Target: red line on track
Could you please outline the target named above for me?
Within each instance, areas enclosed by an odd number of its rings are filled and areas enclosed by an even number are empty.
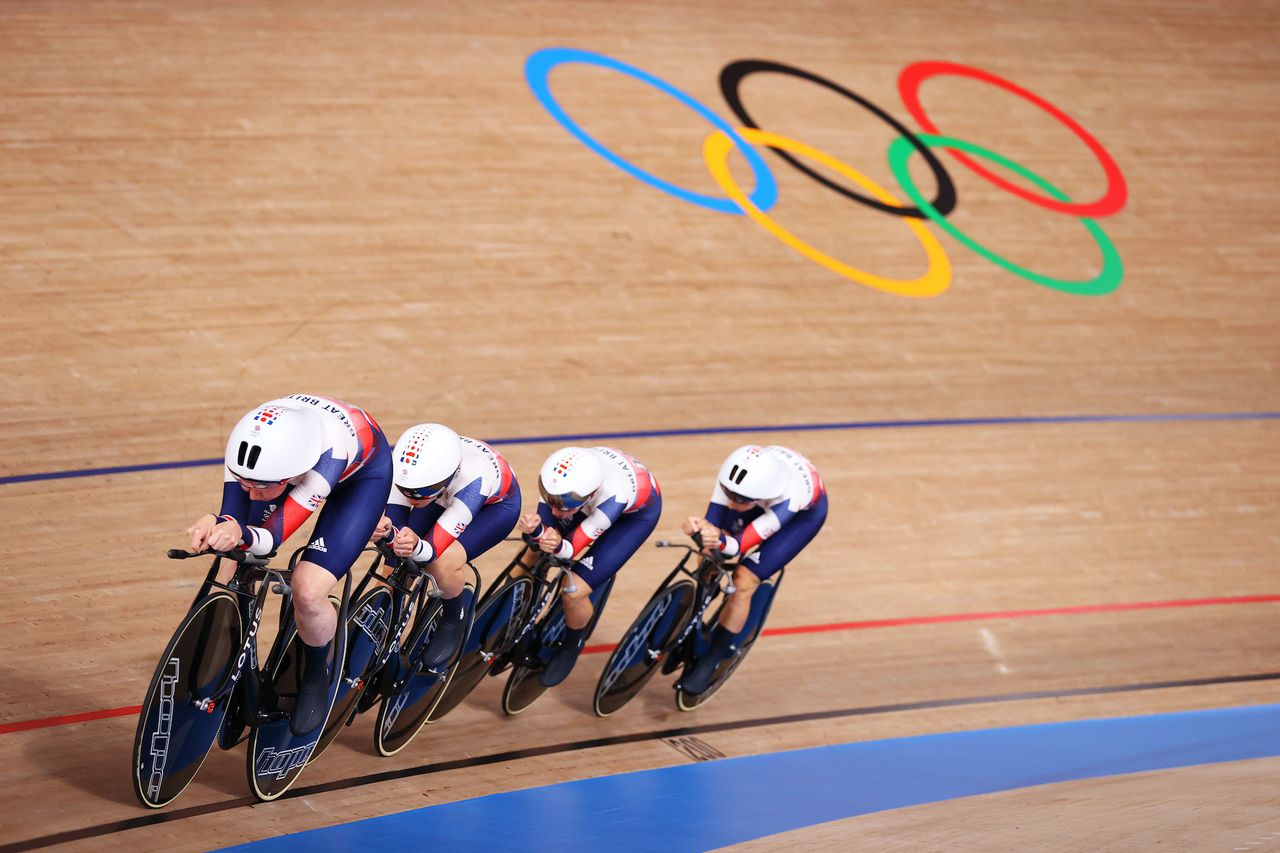
[[[1280,602],[1280,594],[1089,605],[1049,608],[939,615],[787,627],[764,630],[763,636],[773,636],[961,622],[1124,611]],[[0,724],[0,735],[16,732],[138,714],[142,706],[129,706],[118,708]],[[615,648],[615,643],[584,647],[583,654],[610,652]]]
[[[0,734],[6,734],[14,732],[91,721],[120,716],[135,715],[140,712],[142,706],[131,706],[126,707],[61,716],[10,723],[0,725]]]

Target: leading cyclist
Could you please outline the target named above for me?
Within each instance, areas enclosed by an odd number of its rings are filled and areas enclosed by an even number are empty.
[[[714,549],[727,558],[737,557],[739,562],[733,576],[734,589],[710,635],[710,649],[680,681],[680,689],[693,696],[705,692],[719,663],[733,653],[743,638],[754,592],[760,583],[783,568],[816,536],[827,516],[827,493],[816,468],[804,456],[786,447],[749,445],[734,450],[722,464],[705,518],[688,517],[682,526],[686,534],[700,533],[707,555]]]
[[[321,396],[295,394],[262,404],[246,413],[233,429],[226,448],[223,496],[220,512],[202,515],[186,531],[192,551],[241,549],[260,556],[276,551],[317,510],[321,510],[311,538],[293,572],[290,584],[298,632],[303,648],[302,675],[290,728],[299,737],[316,730],[327,714],[326,700],[334,661],[332,651],[338,616],[327,596],[337,580],[347,573],[379,523],[392,482],[392,458],[384,434],[372,417],[354,405]],[[224,569],[218,580],[225,582],[235,571],[234,564]]]

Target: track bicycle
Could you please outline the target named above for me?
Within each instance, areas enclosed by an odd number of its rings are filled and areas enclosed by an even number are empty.
[[[169,559],[215,557],[188,610],[161,656],[142,706],[133,746],[133,789],[140,802],[151,808],[162,808],[183,792],[200,769],[215,739],[225,751],[248,739],[246,772],[251,790],[260,801],[276,799],[292,785],[311,757],[324,725],[303,736],[293,735],[288,722],[297,697],[302,656],[294,616],[290,583],[293,570],[304,549],[294,552],[288,569],[273,569],[268,564],[274,553],[259,558],[240,551],[204,551],[196,553],[171,548]],[[281,595],[277,632],[265,659],[259,660],[258,636],[268,593]],[[335,601],[341,625],[346,621],[351,582],[348,576],[341,597]],[[224,558],[238,564],[226,584],[216,580]],[[335,661],[345,657],[345,633],[338,632],[333,652]],[[327,693],[330,710],[339,682],[336,665]]]
[[[395,555],[386,539],[365,548],[376,555],[357,587],[347,629],[349,648],[338,699],[326,733],[329,742],[359,714],[379,706],[374,729],[374,750],[386,758],[403,750],[426,724],[428,715],[440,699],[461,656],[461,649],[439,669],[426,669],[420,661],[436,629],[441,611],[439,586],[422,563]],[[481,582],[477,568],[468,561],[474,579],[466,584],[474,596]]]
[[[683,549],[686,553],[661,584],[616,645],[597,682],[593,704],[596,715],[607,718],[631,700],[660,669],[664,675],[691,670],[699,658],[709,650],[708,634],[734,590],[732,577],[738,563],[727,563],[721,554],[703,555],[700,534],[693,534],[694,546],[666,541],[656,541],[655,547]],[[738,635],[746,637],[729,657],[719,663],[708,688],[700,694],[687,694],[676,682],[676,706],[686,712],[706,702],[729,678],[757,640],[785,570],[779,571],[756,587],[745,627]]]
[[[539,682],[539,673],[562,649],[566,627],[562,596],[558,596],[542,618],[527,622],[517,643],[507,657],[511,670],[502,694],[502,710],[509,716],[515,716],[524,711],[548,689]],[[586,627],[583,639],[584,644],[594,630],[613,587],[616,574],[590,592],[589,599],[593,606],[593,613]],[[562,569],[561,582],[565,583],[575,561],[554,558],[553,562]],[[570,586],[566,591],[576,591]]]
[[[522,541],[524,545],[486,591],[477,606],[472,632],[464,646],[462,659],[439,704],[430,716],[430,721],[438,720],[458,705],[488,675],[496,676],[509,669],[535,670],[559,648],[557,644],[563,633],[563,616],[558,617],[559,632],[554,637],[539,628],[540,623],[552,628],[548,620],[556,613],[561,613],[559,593],[574,562],[538,551],[532,539],[526,536],[511,538],[506,541]],[[592,600],[607,592],[611,582],[592,592]],[[525,565],[526,556],[535,551],[537,557],[530,566]],[[506,698],[512,686],[509,679],[504,695],[504,711],[507,710]],[[545,613],[548,619],[537,619]]]

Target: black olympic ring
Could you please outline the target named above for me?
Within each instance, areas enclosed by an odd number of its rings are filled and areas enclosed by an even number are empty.
[[[957,202],[955,186],[948,173],[929,147],[925,146],[916,135],[877,105],[836,83],[806,70],[767,60],[748,59],[735,61],[725,66],[721,71],[719,80],[722,93],[728,104],[742,124],[757,131],[760,127],[747,112],[740,97],[740,88],[743,80],[751,74],[761,72],[774,72],[807,80],[831,90],[857,103],[887,123],[918,150],[933,172],[938,185],[937,195],[931,205],[944,217],[955,209]],[[927,216],[917,207],[898,207],[860,194],[839,184],[801,162],[788,152],[775,148],[769,148],[793,167],[825,186],[854,201],[893,215],[923,219]]]

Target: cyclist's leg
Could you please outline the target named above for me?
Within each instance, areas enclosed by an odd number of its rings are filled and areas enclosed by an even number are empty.
[[[797,512],[795,517],[742,560],[733,578],[734,582],[746,570],[755,575],[756,582],[770,578],[793,560],[813,539],[827,519],[827,497],[824,493],[813,506],[802,512]],[[751,596],[745,596],[745,610],[750,610]],[[726,620],[721,619],[721,624],[728,625]]]
[[[338,485],[322,508],[310,541],[293,571],[291,586],[296,623],[303,648],[303,669],[298,698],[291,725],[296,735],[306,734],[322,723],[331,675],[333,641],[337,626],[337,615],[328,597],[336,582],[344,576],[361,553],[381,518],[392,479],[390,456],[383,437],[379,435],[380,446],[371,461],[350,479]]]
[[[441,588],[443,598],[452,599],[458,595],[472,575],[466,561],[475,559],[505,540],[514,528],[520,514],[521,494],[518,485],[513,484],[512,490],[502,501],[482,507],[473,520],[451,545],[435,561],[428,569]]]
[[[681,680],[681,687],[686,693],[697,694],[705,691],[719,663],[736,649],[737,645],[745,640],[754,626],[747,625],[753,597],[759,583],[780,571],[814,538],[825,522],[827,511],[827,499],[824,493],[813,507],[798,514],[785,526],[744,559],[733,575],[735,590],[722,610],[717,625],[712,628],[709,650]]]
[[[582,578],[588,573],[594,577],[597,572],[585,573],[581,572],[566,580],[566,584],[561,594],[566,626],[568,630],[580,631],[586,628],[590,621],[594,611],[590,596],[595,587]],[[601,572],[602,576],[607,579],[610,573]]]
[[[776,569],[761,577],[753,569],[738,565],[733,576],[734,592],[725,604],[719,616],[718,624],[734,635],[743,629],[749,613],[753,595],[761,580],[774,573]]]
[[[436,669],[451,659],[464,640],[476,591],[465,584],[473,577],[466,563],[503,541],[514,527],[519,516],[521,497],[518,486],[514,486],[511,493],[503,501],[483,507],[459,537],[436,559],[428,570],[441,588],[441,620],[422,658],[421,665],[424,669]]]
[[[327,598],[335,583],[346,575],[363,550],[381,517],[391,485],[390,453],[380,448],[370,462],[350,479],[339,484],[322,507],[310,540],[294,570],[291,584],[299,636],[309,645],[325,644],[333,639],[337,617]]]
[[[593,589],[597,589],[620,570],[649,537],[658,524],[662,507],[662,496],[655,492],[646,506],[637,512],[621,516],[587,551],[574,573],[583,583],[576,584],[581,588],[577,593],[564,592],[566,624],[569,628],[584,629],[593,615],[593,607],[588,597]]]

